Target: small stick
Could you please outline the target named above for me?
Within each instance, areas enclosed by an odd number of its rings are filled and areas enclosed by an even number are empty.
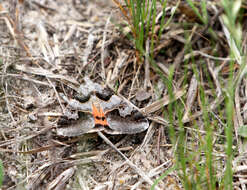
[[[153,181],[139,168],[132,162],[118,149],[116,147],[102,132],[97,132],[100,137],[109,145],[124,158],[129,166],[133,169],[147,182],[151,185],[153,185]],[[157,187],[156,187],[156,189],[161,189]]]

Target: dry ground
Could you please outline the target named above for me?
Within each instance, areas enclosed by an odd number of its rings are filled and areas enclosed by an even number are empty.
[[[123,29],[126,33],[130,29],[121,23],[125,21],[112,1],[48,0],[30,1],[5,0],[0,2],[0,60],[2,73],[1,78],[1,133],[0,142],[1,158],[3,162],[5,175],[3,189],[120,189],[151,189],[149,180],[153,181],[174,165],[174,149],[168,136],[167,123],[163,116],[163,112],[167,110],[166,106],[170,103],[166,87],[154,68],[146,61],[140,64],[136,58],[136,54],[133,43],[119,29],[118,24],[122,24]],[[197,96],[198,85],[193,69],[198,70],[199,77],[204,83],[209,102],[210,112],[214,113],[215,108],[223,103],[221,84],[226,85],[222,80],[219,84],[218,73],[221,72],[221,76],[228,75],[227,59],[214,59],[211,55],[219,57],[229,57],[228,47],[216,9],[209,9],[211,18],[211,24],[218,32],[216,36],[218,43],[213,46],[208,39],[207,25],[204,29],[194,25],[188,25],[188,32],[180,22],[198,23],[194,16],[186,12],[187,8],[181,5],[179,11],[165,31],[160,44],[154,49],[155,59],[160,70],[166,78],[169,74],[169,68],[172,64],[175,72],[172,82],[176,101],[182,101],[187,109],[183,114],[183,122],[188,129],[187,137],[188,142],[193,136],[196,140],[199,135],[190,128],[197,121],[200,131],[204,132],[200,100]],[[135,168],[116,152],[96,134],[89,134],[71,138],[56,135],[56,122],[62,114],[65,103],[59,98],[57,93],[62,90],[72,91],[71,86],[77,86],[81,83],[84,76],[89,76],[95,81],[101,84],[107,84],[113,88],[119,87],[116,93],[123,96],[142,110],[145,114],[149,116],[150,126],[148,130],[139,134],[129,135],[106,135],[130,160],[138,168]],[[174,171],[158,184],[157,189],[183,189],[181,180],[178,171]],[[195,69],[191,64],[183,65],[192,56],[191,52],[185,52],[186,37],[187,33],[193,48],[193,54],[198,65]],[[224,162],[224,147],[220,143],[214,153],[217,157],[216,161]],[[214,142],[224,136],[220,119],[216,125],[221,125],[215,132]],[[189,150],[196,148],[195,144],[187,144]],[[213,80],[211,86],[206,83],[209,76]],[[187,80],[187,89],[183,84],[185,80],[185,69]],[[236,187],[240,186],[239,178],[236,177]],[[170,8],[175,5],[168,3],[168,17]],[[224,165],[218,169],[221,176]],[[204,74],[203,69],[209,70],[208,75]],[[217,98],[213,97],[211,93],[216,93]],[[241,91],[239,96],[243,96],[245,92]]]

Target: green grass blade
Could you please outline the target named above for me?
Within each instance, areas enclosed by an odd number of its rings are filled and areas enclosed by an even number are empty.
[[[191,0],[186,0],[189,5],[197,16],[201,21],[202,23],[206,24],[206,21],[200,13],[197,7],[195,6],[193,1]]]
[[[166,23],[164,22],[165,12],[164,12],[162,16],[161,25],[158,36],[158,38],[159,40],[164,29],[165,28],[169,25],[173,18],[174,14],[175,14],[178,7],[180,3],[180,0],[179,0],[176,5],[172,12],[170,17],[169,18]],[[163,7],[164,5],[163,10],[166,8],[166,0],[165,3],[164,2]]]
[[[228,85],[226,103],[227,124],[227,125],[226,129],[225,127],[226,141],[226,156],[227,154],[226,168],[224,180],[224,185],[226,190],[232,190],[233,188],[233,176],[232,167],[233,153],[232,149],[233,141],[233,118],[234,112],[233,114],[234,106],[234,95],[233,78],[234,68],[234,64],[232,61],[230,64],[230,73]]]
[[[204,0],[202,0],[201,3],[202,15],[204,22],[202,23],[207,24],[208,24],[208,20],[207,7],[207,2]]]
[[[4,170],[2,160],[0,160],[0,187],[1,187],[3,182]]]
[[[154,32],[155,26],[156,22],[155,24],[156,18],[156,0],[153,0],[152,2],[152,6],[151,6],[153,10],[152,26],[151,33],[152,37],[151,35],[151,48],[150,46],[151,53],[151,57],[153,57],[154,43]]]
[[[163,31],[164,26],[164,22],[166,13],[166,10],[167,0],[164,0],[162,3],[162,9],[163,15],[162,13],[160,28],[158,36],[158,38],[159,40]]]
[[[151,186],[150,190],[155,190],[155,185],[156,187],[161,180],[162,180],[168,175],[172,172],[176,170],[177,168],[177,166],[174,166],[170,168],[157,179],[155,180],[153,185]]]

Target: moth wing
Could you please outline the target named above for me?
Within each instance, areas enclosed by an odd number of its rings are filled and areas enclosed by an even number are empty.
[[[110,129],[106,130],[105,129],[106,133],[113,134],[134,134],[139,133],[144,131],[149,127],[149,123],[147,119],[146,118],[138,119],[134,119],[129,116],[125,117],[125,118],[115,115],[108,114],[107,117],[107,122]]]
[[[82,103],[74,99],[70,99],[63,94],[61,92],[60,95],[65,102],[71,107],[74,109],[78,110],[79,111],[86,112],[90,112],[91,114],[92,110],[92,106],[90,101],[84,102],[86,103]]]
[[[101,102],[101,106],[103,109],[105,113],[106,113],[112,110],[117,108],[121,105],[122,101],[123,100],[119,97],[115,95],[112,95],[110,99],[107,101],[103,101]]]
[[[77,120],[67,120],[67,123],[63,124],[60,120],[60,122],[58,122],[57,128],[56,130],[58,135],[71,137],[74,136],[79,136],[86,133],[90,132],[94,127],[94,119],[92,115],[90,114],[85,113],[81,113],[80,116],[81,117]]]

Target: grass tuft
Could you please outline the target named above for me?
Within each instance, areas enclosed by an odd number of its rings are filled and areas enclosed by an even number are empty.
[[[183,67],[184,75],[183,86],[189,85],[188,83],[192,75],[196,75],[196,79],[198,83],[197,91],[198,107],[201,111],[201,115],[200,119],[195,120],[189,125],[183,122],[183,114],[187,108],[186,108],[183,100],[170,103],[167,108],[167,112],[164,112],[164,117],[168,117],[169,123],[169,139],[171,140],[175,154],[176,162],[173,167],[158,178],[155,182],[151,189],[158,185],[158,183],[171,173],[175,171],[178,173],[182,182],[184,189],[208,189],[212,190],[219,189],[233,189],[233,171],[232,167],[233,155],[233,136],[234,130],[233,126],[234,108],[234,95],[236,87],[236,79],[234,71],[235,65],[234,61],[229,62],[228,69],[226,87],[219,83],[218,85],[222,85],[220,90],[225,93],[219,93],[219,89],[215,90],[215,78],[212,78],[212,73],[207,66],[211,60],[197,59],[193,54],[196,41],[191,40],[191,34],[184,34],[187,40],[184,47],[184,52],[192,55],[189,59],[185,60]],[[127,19],[130,26],[136,49],[141,57],[144,56],[146,40],[151,39],[151,49],[149,57],[153,69],[162,79],[167,89],[170,99],[174,98],[174,78],[176,71],[173,66],[170,67],[169,76],[164,76],[156,64],[156,58],[153,50],[160,43],[160,39],[164,36],[164,31],[172,21],[181,2],[177,1],[174,10],[168,19],[166,8],[168,4],[168,0],[162,1],[151,0],[143,1],[125,0],[125,5],[119,5],[118,6]],[[237,61],[241,65],[243,62],[242,58],[243,54],[242,45],[242,28],[238,18],[242,18],[241,7],[241,0],[234,1],[226,0],[222,0],[220,5],[223,9],[224,13],[219,19],[223,27],[227,38],[230,51],[228,56]],[[198,18],[200,20],[199,27],[209,34],[208,40],[214,53],[218,53],[213,49],[216,48],[217,31],[214,31],[211,18],[208,12],[209,2],[205,0],[200,1],[186,0],[187,4]],[[215,144],[222,143],[225,147],[226,162],[223,162],[215,156]],[[226,104],[213,111],[211,110],[212,98],[218,104],[220,95]],[[162,8],[162,14],[159,25],[159,30],[155,32],[158,3]],[[246,71],[243,65],[237,76],[241,80]],[[214,135],[221,130],[225,135],[223,139]],[[246,136],[244,125],[240,130],[240,135]],[[187,22],[183,27],[186,31],[191,25]],[[225,168],[224,173],[219,174],[218,168]],[[223,129],[219,128],[219,121],[224,124]],[[188,132],[188,128],[194,129],[194,132]],[[211,94],[207,94],[210,88]],[[214,64],[220,65],[219,61]],[[202,135],[201,130],[205,131]],[[123,10],[124,6],[128,7]],[[226,80],[224,78],[219,80]]]

